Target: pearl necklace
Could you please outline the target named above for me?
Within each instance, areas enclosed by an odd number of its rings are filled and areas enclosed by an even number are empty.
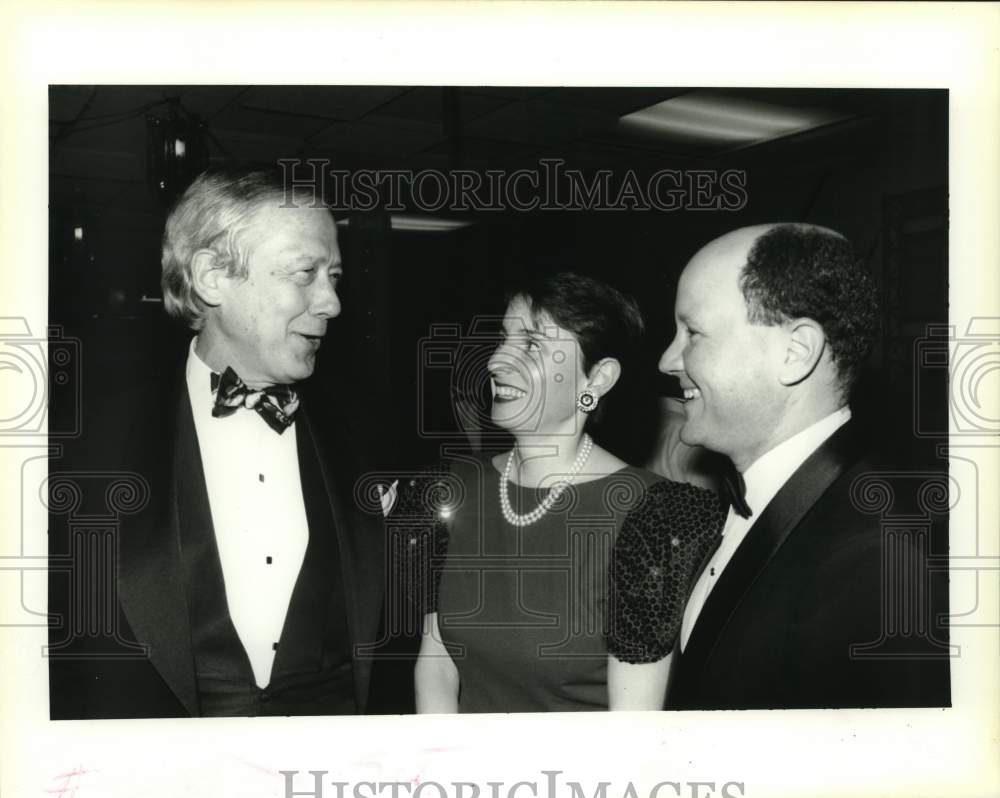
[[[587,461],[593,446],[593,442],[589,435],[584,433],[581,447],[570,470],[565,479],[557,483],[542,500],[536,508],[527,514],[521,515],[514,512],[510,502],[507,485],[512,470],[514,455],[514,448],[509,454],[504,471],[500,478],[499,485],[499,495],[502,512],[506,521],[513,526],[522,527],[530,525],[541,519],[556,502],[578,475]]]

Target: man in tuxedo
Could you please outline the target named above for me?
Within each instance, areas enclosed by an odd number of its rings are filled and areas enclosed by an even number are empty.
[[[131,481],[137,498],[118,517],[110,626],[104,622],[105,607],[80,592],[82,565],[68,542],[53,543],[53,562],[71,561],[68,575],[52,569],[49,606],[55,618],[49,655],[52,718],[352,714],[369,710],[370,646],[377,641],[383,597],[383,532],[380,515],[357,511],[352,488],[365,467],[356,460],[334,403],[311,396],[307,383],[329,324],[342,310],[336,288],[343,272],[334,219],[310,194],[287,191],[276,173],[242,171],[200,174],[171,211],[163,240],[162,277],[165,309],[196,332],[178,369],[166,369],[162,380],[109,401],[88,433],[81,480],[105,470]]]
[[[660,371],[679,377],[684,399],[683,441],[728,455],[734,465],[732,501],[719,547],[709,556],[692,588],[684,614],[667,701],[668,708],[705,709],[944,706],[950,705],[948,649],[939,625],[947,610],[947,585],[927,585],[924,563],[926,541],[884,533],[879,516],[851,493],[874,469],[851,419],[850,390],[873,345],[878,320],[874,287],[844,236],[816,225],[784,224],[742,228],[710,242],[694,256],[680,276],[676,301],[676,336],[660,360]],[[913,609],[917,616],[902,647],[889,638],[900,607]]]

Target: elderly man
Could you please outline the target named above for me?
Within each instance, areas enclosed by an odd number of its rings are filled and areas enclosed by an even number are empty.
[[[667,698],[667,707],[688,709],[913,706],[949,704],[948,659],[899,651],[896,656],[865,656],[864,646],[883,637],[893,575],[883,569],[883,536],[878,517],[854,506],[849,493],[854,479],[872,468],[850,420],[849,391],[872,347],[877,319],[873,284],[860,267],[849,243],[835,231],[809,225],[764,225],[737,230],[712,241],[695,255],[681,275],[676,302],[677,335],[660,360],[660,371],[678,376],[685,400],[681,440],[728,455],[735,467],[733,496],[721,543],[695,581],[682,621],[679,655]],[[946,607],[945,592],[907,596],[908,601],[928,601],[920,619],[932,630]]]
[[[275,174],[245,171],[199,175],[170,213],[163,241],[162,278],[165,308],[195,331],[182,369],[164,375],[164,382],[108,406],[99,439],[107,467],[136,474],[149,486],[149,502],[138,514],[122,517],[118,533],[118,637],[144,652],[144,656],[66,658],[64,650],[51,663],[52,717],[136,717],[352,714],[365,711],[372,661],[360,653],[377,639],[384,583],[381,519],[356,512],[352,492],[359,469],[331,404],[309,402],[308,387],[296,385],[313,373],[320,344],[341,307],[337,291],[342,269],[334,218],[311,197],[288,194]]]

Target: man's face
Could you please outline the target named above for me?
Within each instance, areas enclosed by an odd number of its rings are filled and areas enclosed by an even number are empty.
[[[659,361],[659,371],[677,376],[683,389],[685,421],[680,434],[685,443],[702,446],[729,456],[741,472],[771,447],[771,438],[780,420],[786,398],[777,374],[786,350],[782,328],[751,324],[748,320],[746,304],[739,287],[739,275],[758,231],[739,230],[710,243],[692,258],[680,278],[676,302],[676,336]]]
[[[327,327],[327,321],[340,313],[341,306],[336,291],[342,271],[336,228],[331,215],[325,209],[279,208],[277,200],[257,210],[243,240],[249,254],[247,277],[225,277],[222,283],[223,296],[216,319],[220,342],[230,365],[248,385],[288,384],[310,377],[314,369],[316,354]]]

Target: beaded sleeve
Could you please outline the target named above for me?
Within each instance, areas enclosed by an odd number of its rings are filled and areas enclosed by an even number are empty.
[[[449,491],[449,482],[455,478],[444,465],[400,481],[397,498],[387,522],[396,578],[403,595],[424,614],[435,612],[437,608],[437,595],[441,571],[447,552],[449,533],[443,506]]]
[[[629,663],[656,662],[671,652],[679,631],[688,594],[697,568],[708,552],[718,544],[725,516],[724,507],[713,492],[684,483],[665,481],[654,484],[625,519],[614,546],[609,576],[608,651],[620,660]]]

